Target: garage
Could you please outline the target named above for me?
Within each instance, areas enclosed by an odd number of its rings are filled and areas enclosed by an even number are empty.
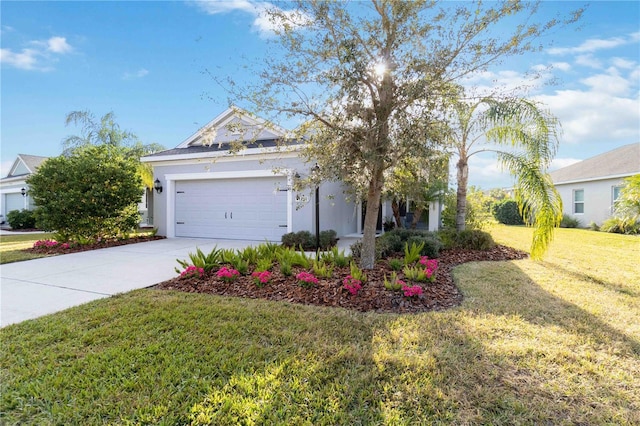
[[[175,235],[179,237],[232,239],[280,241],[283,234],[287,233],[287,194],[286,177],[262,177],[258,178],[241,178],[175,181]]]
[[[5,215],[11,211],[16,210],[21,210],[25,208],[25,197],[20,193],[8,193],[4,194],[5,198],[4,203],[5,201]]]

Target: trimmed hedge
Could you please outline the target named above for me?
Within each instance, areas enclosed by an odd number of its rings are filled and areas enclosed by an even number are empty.
[[[522,216],[520,214],[517,202],[508,198],[497,203],[492,206],[492,213],[495,218],[499,222],[503,224],[510,225],[523,225],[524,223]]]
[[[413,242],[417,245],[424,243],[424,247],[421,251],[421,255],[433,258],[438,257],[442,244],[437,234],[429,231],[411,229],[397,228],[393,230],[385,233],[376,239],[376,259],[382,259],[390,256],[404,253],[404,249],[407,244],[410,246]],[[361,242],[357,242],[351,246],[352,256],[357,259],[360,257],[362,246]]]
[[[468,229],[458,232],[452,229],[438,231],[438,235],[443,243],[445,248],[459,248],[473,250],[481,250],[483,251],[492,249],[496,245],[492,237],[489,233],[480,230]]]
[[[305,250],[316,250],[316,240],[315,235],[308,231],[299,231],[297,232],[288,233],[283,235],[281,241],[283,246],[297,249],[301,247]],[[337,233],[333,230],[320,231],[320,249],[325,250],[335,246],[337,242]]]
[[[36,220],[34,212],[29,210],[24,209],[22,210],[13,210],[7,213],[7,221],[12,229],[28,229],[35,228],[36,224]]]

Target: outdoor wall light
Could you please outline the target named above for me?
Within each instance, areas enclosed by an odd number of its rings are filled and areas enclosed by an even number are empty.
[[[163,192],[163,188],[159,179],[156,179],[154,182],[154,188],[158,194]]]
[[[26,190],[27,189],[23,187],[21,190],[21,193],[23,197],[25,197],[27,192]]]

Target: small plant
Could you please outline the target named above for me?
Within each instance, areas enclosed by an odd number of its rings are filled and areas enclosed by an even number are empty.
[[[296,279],[298,280],[299,285],[303,286],[304,287],[310,287],[318,284],[318,279],[312,274],[308,272],[301,272],[296,275]]]
[[[409,280],[426,282],[428,279],[426,274],[426,270],[416,266],[412,267],[406,265],[403,270],[405,277]]]
[[[362,282],[359,280],[354,278],[350,275],[345,278],[344,277],[343,284],[344,288],[350,292],[348,293],[350,293],[355,296],[359,291],[362,287]]]
[[[392,270],[394,271],[398,271],[402,269],[403,265],[403,261],[402,261],[398,259],[390,259],[389,261],[389,265]]]
[[[259,257],[259,253],[258,249],[251,246],[247,246],[244,250],[238,250],[238,255],[245,261],[250,265],[256,265]]]
[[[322,278],[331,278],[333,274],[333,266],[330,265],[322,261],[315,260],[313,263],[313,268],[314,274]]]
[[[424,242],[420,244],[412,243],[409,247],[409,243],[405,244],[404,254],[405,252],[404,261],[404,265],[410,265],[414,263],[420,259],[421,253],[425,243]]]
[[[405,284],[405,282],[399,279],[396,272],[392,272],[390,281],[387,278],[385,274],[384,281],[384,286],[387,290],[396,291],[400,290]]]
[[[67,243],[60,243],[54,240],[50,240],[46,239],[48,240],[39,240],[34,243],[33,246],[34,249],[41,249],[54,248],[58,247],[62,249],[69,249],[70,245]]]
[[[224,267],[222,267],[217,271],[216,276],[224,281],[229,283],[235,281],[240,275],[239,271],[232,268]]]
[[[266,271],[256,271],[252,273],[252,277],[254,278],[254,282],[258,287],[262,287],[271,281],[271,274],[269,271],[265,270]]]
[[[419,296],[423,293],[423,289],[419,286],[418,285],[410,286],[405,285],[401,287],[405,297],[415,297]]]
[[[269,258],[259,258],[257,262],[256,268],[255,270],[259,272],[268,271],[271,269],[272,265],[272,260]]]
[[[591,221],[588,226],[589,229],[593,231],[600,231],[600,227],[596,222],[592,221]]]
[[[564,214],[561,221],[560,226],[562,228],[576,228],[580,227],[580,220],[567,214]]]
[[[259,259],[268,259],[272,262],[276,260],[278,254],[281,249],[281,246],[277,244],[269,242],[270,241],[266,241],[257,247],[258,255]]]
[[[367,277],[365,273],[352,261],[350,264],[350,273],[353,278],[358,280],[364,283],[367,281]]]
[[[421,257],[419,263],[424,266],[426,270],[429,277],[433,276],[433,275],[438,268],[438,260],[436,259],[430,259],[426,256],[422,256],[424,257]]]
[[[177,259],[176,260],[184,270],[191,265],[201,268],[206,272],[210,272],[219,265],[222,255],[222,250],[217,248],[216,245],[209,254],[204,254],[200,248],[196,248],[196,254],[189,253],[189,258],[191,262],[186,261]],[[181,273],[179,269],[175,267],[176,273]]]
[[[320,260],[330,263],[337,267],[344,267],[348,266],[350,261],[350,256],[345,255],[345,250],[339,251],[336,245],[331,250],[325,253],[320,253]]]
[[[293,272],[292,269],[292,265],[288,262],[284,261],[280,261],[280,271],[283,275],[287,277],[291,276]]]
[[[193,265],[189,265],[185,270],[180,273],[180,277],[183,278],[194,277],[198,278],[202,278],[204,275],[204,269],[200,267],[197,267]]]

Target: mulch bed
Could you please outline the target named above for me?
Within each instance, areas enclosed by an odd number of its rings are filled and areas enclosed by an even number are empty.
[[[527,258],[529,254],[507,247],[499,245],[488,251],[480,251],[453,249],[442,251],[438,259],[439,265],[435,281],[431,283],[422,283],[423,295],[411,298],[405,297],[402,291],[389,291],[384,288],[384,280],[385,274],[389,277],[392,271],[387,261],[378,262],[373,270],[367,271],[368,280],[357,295],[351,295],[343,286],[342,280],[350,273],[349,268],[336,268],[331,279],[319,279],[318,285],[308,288],[299,286],[294,276],[303,269],[295,269],[292,277],[284,277],[277,268],[273,268],[271,282],[262,287],[256,286],[252,277],[242,276],[232,283],[227,283],[211,274],[202,278],[190,277],[176,278],[157,284],[154,289],[176,290],[194,293],[206,293],[219,295],[289,302],[303,304],[346,308],[363,312],[372,311],[378,312],[413,313],[447,309],[459,305],[462,301],[462,295],[456,287],[451,274],[452,268],[463,263],[477,261],[503,261]]]
[[[163,239],[167,238],[163,236],[134,236],[126,239],[110,239],[88,244],[78,245],[80,244],[71,244],[68,248],[64,248],[60,245],[53,247],[46,247],[44,246],[36,248],[30,248],[22,250],[27,252],[51,255],[66,254],[93,250],[112,247],[145,242]]]

